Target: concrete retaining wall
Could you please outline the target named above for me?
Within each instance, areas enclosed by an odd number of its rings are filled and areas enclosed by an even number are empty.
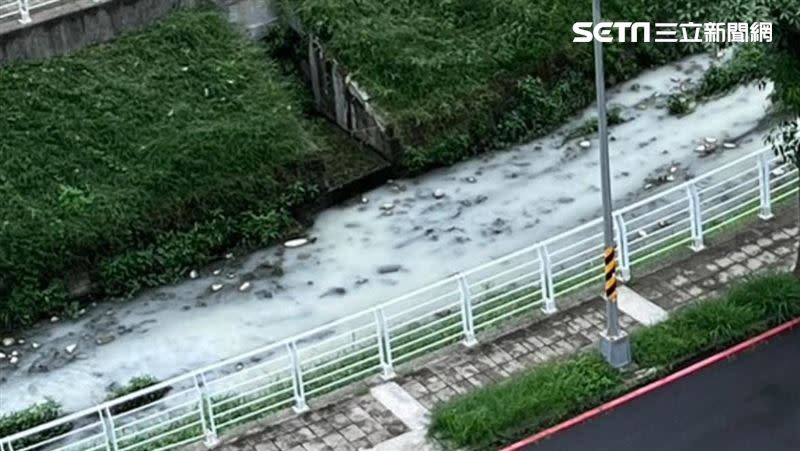
[[[90,45],[109,41],[123,33],[140,29],[180,8],[192,7],[209,2],[205,0],[102,0],[96,2],[92,0],[72,0],[57,4],[47,9],[31,11],[32,23],[23,24],[11,19],[0,24],[0,66],[13,62],[37,60],[69,53]],[[256,38],[262,36],[271,23],[275,22],[278,16],[271,0],[214,0],[218,5],[226,11],[230,20],[240,25],[245,32]]]
[[[325,55],[324,48],[311,36],[306,38],[308,43],[307,60],[302,63],[303,70],[312,88],[317,109],[327,116],[343,129],[347,131],[355,138],[371,146],[390,162],[397,162],[401,155],[401,148],[397,139],[395,139],[393,127],[385,120],[383,114],[370,102],[371,98],[340,66],[332,57]]]

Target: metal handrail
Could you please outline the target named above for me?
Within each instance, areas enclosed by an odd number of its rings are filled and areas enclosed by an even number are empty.
[[[535,244],[445,278],[365,310],[259,348],[180,375],[147,388],[0,439],[0,450],[13,451],[13,443],[66,424],[94,417],[90,426],[103,426],[107,436],[108,450],[115,451],[115,432],[133,424],[114,425],[112,410],[122,404],[169,387],[181,386],[191,394],[194,385],[201,406],[200,413],[209,417],[208,425],[203,416],[202,426],[207,445],[217,442],[214,416],[241,410],[243,415],[225,419],[225,427],[255,415],[243,407],[235,407],[221,413],[214,409],[225,401],[212,401],[205,389],[207,376],[218,375],[211,381],[217,393],[235,393],[245,382],[257,382],[266,375],[255,374],[245,379],[247,371],[224,374],[226,367],[266,353],[270,359],[257,365],[283,365],[288,360],[286,377],[281,378],[282,384],[292,382],[295,388],[282,389],[294,398],[296,411],[306,409],[306,397],[371,374],[394,375],[392,351],[403,350],[402,359],[445,346],[458,334],[451,332],[438,339],[439,334],[461,327],[466,346],[475,344],[476,329],[526,312],[526,308],[542,307],[548,315],[556,310],[553,288],[554,274],[581,286],[589,276],[586,269],[596,261],[590,255],[576,264],[563,266],[576,256],[572,253],[559,257],[561,250],[575,245],[577,239],[589,249],[593,242],[601,249],[600,236],[595,234],[585,238],[586,232],[600,225],[601,219],[595,219]],[[642,215],[626,219],[626,215],[648,206],[659,215],[655,221],[674,214],[672,209],[652,206],[667,197],[679,195],[690,202],[688,224],[673,232],[670,227],[646,237],[629,238],[630,233],[617,233],[621,262],[628,262],[632,254],[654,255],[676,238],[690,231],[695,250],[702,249],[703,225],[726,215],[741,215],[741,203],[715,202],[720,196],[712,196],[700,202],[699,194],[708,193],[709,187],[699,190],[698,184],[743,165],[747,166],[713,186],[715,192],[721,189],[727,192],[742,187],[732,182],[751,178],[755,166],[761,190],[748,190],[745,194],[760,202],[762,217],[771,211],[771,193],[791,185],[772,186],[780,176],[772,176],[768,167],[775,161],[769,148],[762,148],[693,179],[660,191],[647,198],[615,211],[615,228],[625,230],[626,222],[634,221]],[[474,283],[467,278],[480,273],[480,281],[495,278],[510,288],[492,301],[473,305],[472,297],[481,296],[481,292],[471,293]],[[502,279],[514,273],[506,266],[510,260],[525,256],[525,261],[515,264],[514,269],[530,268],[532,282],[516,287],[517,280],[525,280],[526,276],[517,276],[510,281]],[[364,360],[349,360],[373,346],[378,346],[381,364],[367,367]],[[305,385],[343,371],[340,363],[353,372],[333,382],[305,391]],[[392,317],[419,311],[415,319],[389,326],[384,311],[393,308]],[[430,300],[454,295],[462,297],[460,301],[448,302],[445,310],[456,310],[444,318],[436,317],[444,307]],[[368,337],[351,338],[351,343],[341,344],[354,330],[362,331],[371,327],[377,327]],[[153,408],[162,411],[168,408],[166,397],[135,410]],[[476,327],[473,316],[476,309],[484,305],[491,306],[481,314],[482,323]],[[517,307],[516,302],[533,294],[542,296],[540,300]],[[325,371],[307,382],[302,375],[314,370]],[[722,212],[704,220],[703,213],[725,206]],[[248,404],[256,406],[274,394],[270,392]],[[174,418],[154,424],[170,428]],[[176,432],[172,428],[159,434],[160,439]],[[158,415],[151,415],[135,420],[144,423]],[[510,296],[508,301],[494,305],[504,295]],[[569,285],[558,289],[570,291],[576,287]],[[460,316],[461,323],[447,324]],[[125,419],[125,414],[117,414],[116,420]],[[43,440],[31,448],[48,444]],[[488,276],[483,271],[497,269]],[[444,296],[440,291],[443,287],[448,291]],[[630,250],[634,242],[639,248]],[[303,351],[311,354],[303,358]]]

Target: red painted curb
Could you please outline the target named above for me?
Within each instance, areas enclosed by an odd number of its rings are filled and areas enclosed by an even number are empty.
[[[553,435],[578,425],[599,415],[617,408],[651,392],[693,374],[719,362],[728,359],[767,341],[800,325],[800,317],[774,328],[701,361],[606,403],[538,433],[504,448],[499,451],[519,451],[524,447],[532,445]]]

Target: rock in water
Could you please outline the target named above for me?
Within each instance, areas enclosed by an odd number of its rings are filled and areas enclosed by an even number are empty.
[[[211,286],[211,290],[212,292],[216,292],[220,291],[223,287],[223,285],[221,284],[212,284]]]
[[[0,360],[3,360],[7,358],[7,355],[5,353],[1,352],[0,353]]]
[[[2,340],[2,345],[5,347],[9,347],[14,345],[16,341],[13,337],[7,337]]]
[[[738,146],[735,143],[727,142],[723,144],[723,147],[726,149],[734,149]]]
[[[300,239],[296,239],[290,240],[284,243],[285,248],[297,248],[306,245],[310,241],[306,238],[298,238]]]
[[[77,344],[74,344],[74,343],[65,347],[65,351],[69,354],[73,354],[77,348]]]
[[[11,365],[15,365],[17,364],[19,360],[18,357],[15,356],[10,358],[9,362]]]
[[[198,271],[194,270],[192,270],[189,275],[190,278],[192,279],[196,279],[200,276],[199,275]]]
[[[588,140],[584,140],[579,143],[579,147],[580,147],[583,149],[589,149],[591,146],[591,142]]]
[[[440,199],[446,196],[443,190],[441,189],[436,189],[433,194],[433,197],[437,199]]]
[[[245,282],[240,285],[239,290],[240,292],[244,292],[249,290],[251,286],[251,283],[249,282]]]

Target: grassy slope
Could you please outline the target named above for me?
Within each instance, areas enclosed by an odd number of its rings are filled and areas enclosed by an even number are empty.
[[[180,12],[146,31],[66,57],[0,69],[0,130],[0,328],[19,326],[64,303],[63,273],[89,271],[112,294],[167,280],[187,266],[205,260],[215,251],[240,240],[266,241],[292,225],[287,207],[309,195],[322,167],[312,137],[304,130],[298,98],[260,48],[240,37],[223,19],[213,12]]]
[[[370,0],[355,2],[336,0],[282,0],[287,9],[296,11],[303,23],[323,40],[329,51],[349,69],[400,127],[402,141],[411,150],[405,163],[412,170],[450,163],[487,147],[520,140],[547,131],[593,100],[592,49],[591,44],[572,44],[572,23],[591,18],[591,4],[581,0]],[[610,81],[628,78],[645,68],[675,58],[682,50],[676,45],[638,45],[608,45],[606,62]],[[604,3],[604,15],[610,18],[631,17],[655,19],[665,15],[658,6],[642,0],[628,1],[610,0]]]

